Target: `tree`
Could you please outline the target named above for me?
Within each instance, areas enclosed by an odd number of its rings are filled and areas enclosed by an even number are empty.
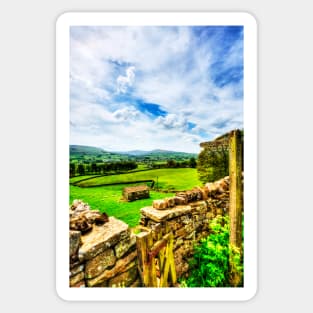
[[[70,163],[70,177],[74,177],[76,173],[76,168],[75,163]]]
[[[217,150],[209,150],[208,148],[204,148],[200,153],[198,157],[197,168],[200,182],[205,183],[215,181],[228,175],[229,173],[229,155],[227,149],[221,147]]]
[[[78,172],[80,175],[84,175],[85,173],[85,168],[83,164],[79,164],[78,167]]]
[[[190,158],[189,162],[189,166],[192,168],[196,168],[197,165],[196,160],[193,156],[192,158]]]
[[[176,167],[176,165],[177,165],[175,160],[170,159],[170,160],[167,161],[167,167],[172,168]]]
[[[97,171],[97,165],[94,161],[91,165],[91,169],[92,173],[96,173]]]

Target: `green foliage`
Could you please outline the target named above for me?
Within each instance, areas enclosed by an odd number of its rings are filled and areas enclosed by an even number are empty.
[[[186,284],[189,287],[221,287],[240,286],[242,283],[243,272],[242,257],[239,249],[229,246],[229,218],[227,217],[219,216],[211,221],[210,226],[211,234],[206,238],[201,240],[200,245],[196,246],[194,257],[190,263],[191,272],[188,278],[182,282],[184,288]]]
[[[198,158],[197,167],[199,179],[202,183],[212,182],[229,175],[229,154],[227,149],[221,149],[217,151],[212,151],[206,148],[200,152]]]
[[[192,158],[190,158],[189,162],[189,166],[192,168],[196,168],[197,164],[196,160],[193,156]]]

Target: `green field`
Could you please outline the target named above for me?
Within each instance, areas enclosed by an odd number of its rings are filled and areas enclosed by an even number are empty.
[[[162,193],[151,191],[150,194],[150,198],[146,199],[139,200],[131,202],[126,202],[122,200],[122,189],[127,185],[119,185],[117,186],[111,186],[88,188],[82,188],[75,186],[70,186],[70,204],[75,199],[80,199],[89,204],[92,209],[96,209],[102,212],[106,212],[109,216],[113,216],[124,221],[132,227],[137,226],[139,221],[140,215],[140,209],[146,206],[151,206],[153,200],[171,196],[174,194],[172,193]]]
[[[160,191],[169,190],[186,190],[202,184],[199,182],[196,169],[186,168],[181,168],[177,169],[160,169],[148,171],[125,174],[98,177],[78,183],[82,187],[70,185],[70,204],[75,199],[80,199],[89,204],[92,209],[97,209],[108,214],[124,221],[132,227],[138,225],[140,214],[140,209],[146,206],[150,206],[155,199],[160,199],[174,195],[174,193],[166,193]],[[158,176],[158,182],[159,192],[151,190],[149,199],[138,200],[133,202],[126,202],[122,200],[122,191],[124,187],[128,187],[132,185],[102,186],[90,188],[82,188],[85,187],[110,183],[152,179],[157,180]],[[71,183],[80,179],[77,177],[71,179]],[[82,179],[87,177],[80,176]]]
[[[164,190],[177,190],[177,191],[189,189],[193,187],[202,185],[198,178],[197,170],[192,168],[179,168],[175,169],[158,169],[147,171],[107,176],[98,177],[83,181],[76,185],[82,187],[87,187],[98,186],[103,184],[131,182],[131,181],[144,180],[154,180],[157,184],[156,188]]]

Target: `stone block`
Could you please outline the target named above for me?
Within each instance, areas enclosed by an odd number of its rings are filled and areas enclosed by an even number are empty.
[[[134,266],[127,271],[116,276],[109,280],[108,285],[110,287],[127,287],[129,286],[137,279],[138,275],[137,266]]]
[[[84,234],[91,231],[92,229],[92,224],[89,223],[87,218],[82,214],[79,214],[81,215],[71,217],[70,220],[69,226],[70,230],[79,231],[83,233]]]
[[[116,257],[119,259],[120,258],[128,251],[136,245],[136,236],[132,234],[129,239],[125,239],[125,240],[119,242],[114,248]]]
[[[107,249],[115,245],[119,241],[124,239],[129,238],[130,234],[129,226],[125,223],[112,217],[110,217],[108,222],[100,226],[94,225],[92,232],[86,234],[81,237],[83,243],[79,250],[79,260],[89,260],[93,258],[97,255],[103,252]]]
[[[202,213],[206,213],[207,211],[208,206],[207,205],[206,201],[195,201],[197,202],[193,202],[189,204],[194,210],[194,212],[196,212],[200,214]]]
[[[70,277],[74,276],[79,273],[84,271],[84,264],[79,264],[81,265],[78,265],[72,268],[69,273]]]
[[[193,220],[191,215],[185,215],[181,217],[181,221],[183,225],[188,225],[193,223]]]
[[[136,261],[137,263],[136,255],[137,257],[137,251],[135,250],[123,258],[117,261],[115,265],[112,269],[109,269],[104,271],[98,276],[94,278],[87,281],[88,286],[94,286],[98,285],[107,280],[125,271],[130,268],[130,263],[132,267],[133,266],[137,264]]]
[[[123,189],[123,196],[125,200],[129,201],[133,201],[141,199],[145,199],[150,197],[149,188],[149,187],[145,185],[143,185],[139,186],[127,187]]]
[[[154,209],[160,210],[164,210],[168,208],[168,204],[166,200],[164,199],[162,200],[153,200],[153,201],[152,205]]]
[[[70,257],[72,257],[78,253],[78,251],[81,241],[81,232],[79,231],[71,231],[70,229],[69,234],[69,251]]]
[[[70,278],[70,287],[71,287],[81,282],[82,281],[84,281],[84,272],[81,272],[71,277]]]
[[[108,249],[103,252],[99,254],[92,259],[86,262],[85,273],[86,278],[88,279],[93,278],[97,276],[102,273],[105,269],[114,265],[116,260],[113,249]]]
[[[180,228],[183,227],[183,223],[182,223],[180,218],[176,218],[176,219],[171,220],[167,222],[170,230],[175,231]]]
[[[184,195],[186,194],[182,194],[182,196],[177,195],[174,197],[175,205],[186,205],[188,202],[188,200],[186,196]]]
[[[174,238],[179,237],[184,237],[186,235],[186,231],[184,227],[183,227],[179,228],[179,229],[175,231],[174,236]]]
[[[145,207],[140,210],[140,211],[142,215],[151,219],[154,221],[159,222],[172,219],[179,216],[185,215],[189,213],[193,212],[194,208],[193,208],[189,205],[182,205],[180,206],[175,206],[174,208],[162,210],[159,210],[152,207]]]
[[[167,202],[167,206],[170,208],[174,207],[175,205],[175,201],[174,197],[168,197],[170,198],[166,198],[165,201]]]
[[[175,250],[179,247],[184,244],[184,241],[182,237],[178,237],[174,242],[174,250]]]
[[[77,283],[69,287],[76,288],[82,288],[86,287],[85,282],[83,279],[82,281],[80,281]]]

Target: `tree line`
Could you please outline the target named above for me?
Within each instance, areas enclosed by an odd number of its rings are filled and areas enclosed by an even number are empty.
[[[120,161],[116,162],[109,162],[101,163],[93,162],[88,164],[84,163],[78,163],[70,162],[69,173],[70,177],[81,175],[103,175],[108,173],[121,172],[129,171],[138,168],[138,164],[134,161]],[[187,167],[196,168],[197,163],[196,159],[193,157],[188,160],[182,161],[181,162],[171,159],[166,162],[162,163],[156,163],[150,162],[152,163],[147,164],[148,168],[156,169],[165,168],[189,168]]]
[[[90,164],[76,163],[70,163],[70,177],[73,177],[78,175],[101,174],[105,174],[109,172],[123,171],[127,171],[135,169],[138,167],[137,163],[133,161],[119,161],[121,162],[116,162],[96,163],[94,162]]]
[[[164,163],[153,163],[149,166],[156,169],[163,168],[196,168],[197,163],[195,158],[193,157],[188,160],[180,161],[182,162],[171,159],[166,161],[168,162]]]

